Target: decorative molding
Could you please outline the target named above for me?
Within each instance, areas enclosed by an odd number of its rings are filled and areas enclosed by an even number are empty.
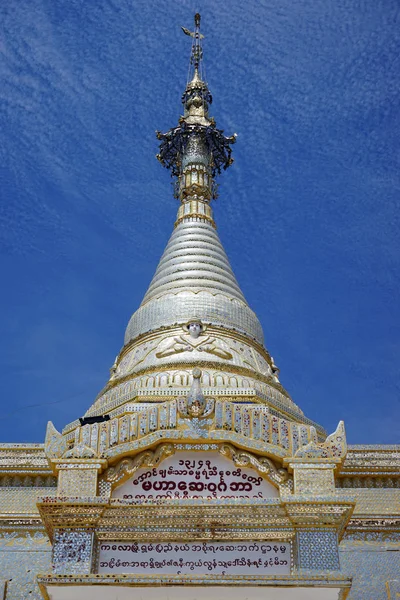
[[[375,489],[396,489],[400,488],[400,476],[394,475],[395,476],[380,475],[379,473],[367,474],[363,476],[357,475],[343,475],[343,471],[341,471],[340,476],[336,480],[336,487],[340,489],[356,489],[360,488]]]
[[[251,467],[258,471],[261,474],[265,475],[276,485],[282,485],[289,479],[289,475],[286,469],[277,467],[276,466],[273,461],[266,457],[256,455],[239,449],[230,444],[225,443],[220,445],[219,452],[223,455],[232,460],[237,466],[244,467]]]
[[[51,471],[45,453],[43,444],[2,444],[0,447],[0,474],[5,475],[15,474],[22,475],[51,475]]]
[[[14,474],[13,473],[9,474],[0,475],[0,488],[13,487],[21,487],[28,488],[32,487],[41,489],[40,488],[57,487],[57,480],[49,471],[49,474],[44,474],[41,470],[39,475],[33,470],[31,474],[20,473]]]
[[[161,444],[154,450],[146,450],[132,458],[124,458],[117,463],[117,465],[109,467],[104,473],[101,478],[101,481],[109,482],[112,488],[122,483],[132,475],[140,468],[145,467],[155,467],[165,458],[175,453],[175,448],[174,444]]]
[[[146,450],[131,458],[129,457],[124,458],[115,465],[109,467],[102,475],[99,482],[100,488],[102,483],[107,483],[111,484],[111,489],[121,484],[134,474],[139,468],[154,467],[167,457],[173,455],[176,451],[176,444],[161,444],[154,450]],[[281,467],[277,467],[273,461],[267,457],[256,455],[238,448],[228,443],[218,444],[218,450],[220,454],[232,460],[236,466],[243,467],[251,467],[269,479],[276,487],[287,483],[290,478],[288,471]]]
[[[66,451],[62,456],[63,459],[75,459],[73,458],[81,459],[85,458],[86,459],[90,459],[97,458],[98,454],[90,447],[81,442],[72,448]]]
[[[150,575],[115,575],[105,574],[70,576],[42,575],[38,577],[40,589],[45,592],[47,585],[74,585],[85,584],[106,585],[110,586],[124,584],[132,587],[153,584],[158,586],[163,585],[186,585],[190,586],[197,585],[224,586],[228,585],[241,586],[255,585],[266,586],[277,586],[308,587],[332,587],[336,586],[345,590],[349,590],[351,586],[351,577],[336,571],[327,571],[314,574],[307,572],[295,572],[290,575],[261,575],[257,577],[251,576],[215,576],[209,575],[198,576],[166,575],[162,576]],[[73,586],[70,591],[73,595]],[[345,598],[345,596],[341,596],[341,600]]]

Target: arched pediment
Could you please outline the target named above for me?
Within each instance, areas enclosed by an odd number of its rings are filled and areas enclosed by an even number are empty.
[[[243,498],[250,499],[279,497],[279,486],[288,483],[289,476],[286,470],[278,467],[270,459],[241,450],[230,444],[216,444],[209,450],[182,449],[173,444],[160,444],[156,449],[145,451],[133,457],[127,457],[105,471],[101,480],[111,488],[111,495],[116,498],[135,501],[147,500],[154,501],[171,498],[221,498],[226,499]]]

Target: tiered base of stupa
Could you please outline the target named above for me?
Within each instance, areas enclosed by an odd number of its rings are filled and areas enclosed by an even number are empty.
[[[142,598],[161,599],[182,594],[195,598],[235,596],[257,600],[263,598],[345,598],[352,582],[340,569],[338,545],[354,508],[354,498],[335,494],[335,474],[339,471],[347,450],[343,425],[323,442],[319,441],[313,426],[295,424],[271,415],[265,406],[208,399],[203,404],[190,401],[201,397],[192,392],[187,398],[162,403],[136,413],[135,439],[131,437],[132,415],[102,423],[90,423],[78,428],[70,448],[66,438],[49,425],[45,451],[58,481],[57,495],[39,498],[38,509],[53,545],[52,574],[39,576],[39,581],[44,597],[50,600],[101,598],[129,598],[134,586]],[[108,427],[107,444],[102,447],[102,427]]]

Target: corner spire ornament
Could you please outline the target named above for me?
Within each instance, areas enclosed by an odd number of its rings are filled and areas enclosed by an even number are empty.
[[[177,224],[186,218],[196,216],[213,223],[212,212],[208,202],[217,197],[217,186],[214,178],[233,163],[231,146],[236,140],[236,134],[227,138],[222,130],[217,129],[215,120],[209,116],[208,111],[213,99],[203,74],[203,54],[202,41],[205,37],[200,31],[200,14],[196,13],[194,20],[194,32],[182,26],[182,31],[193,40],[190,59],[190,69],[191,77],[182,96],[184,111],[177,127],[170,129],[167,133],[155,132],[160,142],[160,150],[156,158],[171,171],[171,176],[176,178],[175,195],[182,203],[178,216]]]

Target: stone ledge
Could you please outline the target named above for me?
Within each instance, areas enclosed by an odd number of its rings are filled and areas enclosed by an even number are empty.
[[[335,571],[325,572],[295,572],[290,575],[250,576],[216,576],[208,575],[196,576],[106,575],[85,575],[69,576],[39,575],[37,580],[41,591],[45,600],[67,600],[73,596],[75,600],[116,600],[129,600],[132,596],[132,588],[140,589],[141,597],[156,600],[166,600],[173,597],[177,600],[212,600],[216,597],[220,600],[239,600],[244,597],[251,600],[345,600],[351,587],[352,578]]]

